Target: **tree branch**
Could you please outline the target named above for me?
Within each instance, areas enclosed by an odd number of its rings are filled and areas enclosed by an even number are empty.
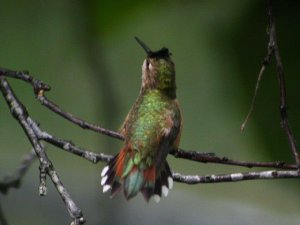
[[[5,178],[1,181],[0,182],[0,191],[2,194],[6,194],[10,188],[19,188],[21,181],[23,177],[26,173],[28,169],[32,163],[36,158],[36,155],[34,149],[32,149],[25,157],[21,162],[20,164],[14,173],[10,176],[4,177]]]
[[[213,153],[204,153],[193,151],[186,151],[179,149],[175,150],[173,150],[169,153],[175,156],[173,157],[186,159],[198,162],[207,163],[213,163],[227,165],[238,166],[250,168],[256,167],[269,168],[287,169],[291,169],[292,170],[297,169],[297,166],[292,164],[285,164],[287,163],[281,161],[273,162],[255,162],[241,161],[230,159],[227,157],[221,157],[217,156]]]
[[[297,171],[281,171],[272,170],[268,171],[257,172],[235,173],[230,174],[212,175],[201,176],[197,175],[182,175],[178,173],[173,173],[173,179],[178,182],[189,184],[210,183],[231,182],[244,181],[248,180],[269,179],[279,179],[294,178],[298,178],[300,177],[300,173],[297,169]]]
[[[77,117],[76,117],[70,113],[63,111],[61,108],[51,101],[46,98],[48,97],[45,96],[43,91],[39,91],[39,93],[37,96],[38,100],[42,103],[41,104],[45,106],[52,111],[63,117],[73,123],[79,126],[84,129],[87,129],[98,132],[117,139],[122,140],[125,138],[117,132],[106,129],[94,124],[90,123],[87,122]]]
[[[273,15],[272,0],[267,0],[267,4],[268,34],[269,38],[267,54],[264,59],[258,77],[257,82],[249,111],[244,121],[241,126],[241,130],[244,130],[245,126],[248,121],[253,110],[257,94],[259,88],[259,84],[266,67],[270,62],[272,56],[275,56],[275,61],[279,86],[280,96],[280,111],[281,125],[287,137],[293,156],[298,168],[300,168],[300,160],[294,135],[289,125],[288,117],[287,113],[288,107],[287,102],[286,89],[285,78],[282,61],[281,60],[279,49],[277,42],[276,28],[275,23],[275,19]]]
[[[79,118],[68,112],[64,111],[57,105],[51,101],[47,99],[47,98],[44,93],[51,90],[50,86],[44,83],[43,81],[35,79],[34,77],[30,76],[28,71],[16,71],[5,69],[1,68],[3,69],[0,69],[0,75],[1,75],[22,80],[30,84],[33,88],[35,94],[40,103],[45,106],[52,111],[73,123],[79,126],[84,129],[88,129],[96,132],[104,134],[108,136],[122,140],[124,139],[123,136],[116,132],[106,129],[94,124],[85,121]]]
[[[102,153],[97,153],[78,147],[75,145],[70,141],[64,140],[60,138],[54,136],[42,130],[41,129],[36,122],[32,121],[32,127],[34,131],[39,139],[39,140],[43,140],[63,150],[76,155],[84,158],[93,163],[97,163],[100,161],[109,162],[113,157],[114,156],[104,154]]]
[[[38,139],[34,131],[31,126],[34,121],[30,118],[26,109],[22,104],[16,97],[6,79],[2,76],[0,76],[0,85],[1,91],[10,109],[13,116],[20,124],[32,145],[38,158],[40,162],[40,177],[41,181],[39,189],[41,195],[46,194],[46,189],[45,174],[47,174],[51,179],[56,188],[65,204],[68,210],[70,215],[74,221],[75,225],[83,224],[85,220],[84,219],[81,211],[77,206],[63,185],[59,177],[47,155],[43,146]]]
[[[244,131],[246,125],[254,109],[255,101],[256,103],[256,98],[258,93],[260,82],[266,68],[270,63],[271,58],[274,52],[274,44],[270,39],[267,48],[267,53],[263,60],[260,71],[259,72],[255,88],[254,95],[253,95],[249,110],[244,121],[241,126],[241,131]]]
[[[287,102],[286,89],[285,78],[282,61],[281,60],[279,49],[277,42],[276,30],[275,21],[273,14],[272,5],[272,0],[268,0],[267,12],[269,27],[269,45],[273,46],[273,52],[275,59],[276,66],[280,92],[280,107],[281,125],[285,132],[288,139],[288,142],[291,148],[292,153],[294,157],[294,159],[299,169],[300,165],[300,160],[294,136],[289,124],[287,112],[288,107]]]

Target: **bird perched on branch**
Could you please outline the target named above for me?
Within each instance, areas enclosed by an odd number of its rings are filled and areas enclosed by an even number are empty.
[[[134,197],[140,191],[147,202],[152,196],[155,201],[159,201],[162,194],[166,196],[173,185],[172,175],[168,164],[166,158],[170,150],[178,148],[182,124],[181,114],[178,102],[176,98],[175,66],[171,58],[171,54],[167,48],[163,48],[157,51],[151,51],[141,40],[136,37],[137,42],[141,45],[146,52],[147,56],[142,65],[142,83],[139,95],[127,116],[124,123],[120,129],[120,133],[124,136],[124,144],[120,151],[108,164],[102,171],[101,175],[102,177],[103,192],[111,191],[111,196],[113,196],[123,187],[124,194],[127,199]]]

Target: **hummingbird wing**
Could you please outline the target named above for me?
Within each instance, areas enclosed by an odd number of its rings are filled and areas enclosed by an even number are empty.
[[[182,127],[182,122],[181,113],[178,102],[177,100],[173,100],[170,105],[171,105],[171,107],[166,109],[164,115],[165,115],[161,128],[159,142],[159,147],[157,151],[156,164],[158,169],[161,165],[161,162],[165,160],[169,152],[173,149],[179,148],[178,147],[180,140],[181,133]]]
[[[167,196],[170,188],[171,190],[173,183],[172,174],[169,166],[166,160],[166,158],[170,150],[174,148],[178,148],[178,145],[180,140],[182,125],[182,120],[179,105],[177,100],[172,100],[168,106],[163,110],[162,114],[161,119],[159,123],[159,127],[160,131],[156,140],[157,144],[156,154],[153,159],[155,163],[155,177],[154,190],[153,187],[153,183],[146,181],[144,185],[141,189],[142,194],[147,201],[153,196],[155,201],[159,201],[162,193],[165,196]]]
[[[137,112],[140,105],[143,99],[140,96],[135,102],[128,113],[123,123],[119,129],[119,133],[126,137],[129,130],[130,124],[135,120],[136,116],[136,112]]]

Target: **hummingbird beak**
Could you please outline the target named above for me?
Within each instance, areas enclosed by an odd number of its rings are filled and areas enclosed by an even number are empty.
[[[141,46],[145,51],[146,52],[148,56],[152,54],[153,53],[149,47],[137,37],[135,37],[135,39]]]

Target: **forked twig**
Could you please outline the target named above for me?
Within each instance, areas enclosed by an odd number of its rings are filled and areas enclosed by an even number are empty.
[[[260,69],[257,80],[254,93],[252,98],[249,110],[244,121],[241,126],[241,131],[244,131],[246,125],[254,109],[255,104],[261,80],[267,65],[269,65],[271,57],[273,53],[274,49],[274,43],[271,42],[271,40],[269,40],[267,51],[267,54],[264,59],[262,63],[261,69]]]
[[[272,4],[272,0],[267,0],[267,4],[268,32],[269,38],[267,55],[264,59],[262,66],[259,73],[255,90],[254,94],[249,111],[244,121],[241,126],[241,130],[243,131],[247,122],[248,121],[253,110],[259,86],[260,81],[266,66],[270,63],[271,57],[274,56],[275,60],[276,67],[280,93],[280,111],[281,125],[285,132],[288,139],[288,142],[290,146],[293,156],[298,168],[300,167],[300,160],[294,135],[289,125],[288,117],[287,112],[288,107],[287,102],[286,89],[285,78],[282,61],[281,60],[279,49],[277,41],[275,21],[273,14]]]
[[[40,185],[39,189],[40,191],[40,195],[45,195],[47,190],[46,185],[46,174],[50,177],[53,183],[65,204],[71,217],[76,225],[83,224],[85,220],[82,215],[81,211],[75,203],[67,191],[53,166],[46,153],[44,147],[40,142],[32,126],[35,122],[30,118],[28,113],[26,109],[23,105],[17,98],[11,88],[5,77],[0,76],[0,88],[9,108],[11,109],[11,112],[14,117],[20,124],[34,149],[38,159],[40,163]]]
[[[297,149],[296,142],[292,131],[289,125],[288,117],[287,112],[288,107],[287,102],[286,90],[285,77],[284,73],[283,66],[281,59],[278,45],[277,40],[276,32],[275,19],[273,15],[272,4],[272,0],[268,0],[268,11],[267,13],[269,22],[270,32],[269,30],[270,41],[274,46],[274,51],[273,51],[275,59],[278,80],[280,93],[280,107],[281,125],[285,132],[288,139],[288,142],[291,148],[292,153],[295,161],[299,169],[300,165],[300,160],[299,155]]]

